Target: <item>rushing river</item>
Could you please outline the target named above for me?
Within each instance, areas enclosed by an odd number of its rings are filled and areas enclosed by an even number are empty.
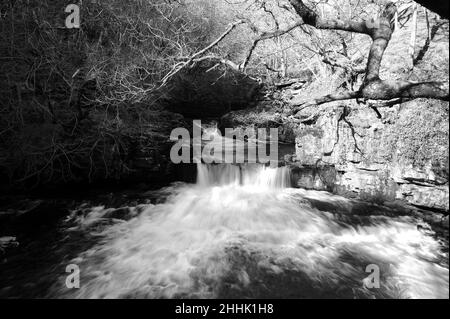
[[[198,165],[197,184],[178,183],[156,192],[159,201],[127,208],[121,216],[113,215],[118,210],[102,207],[80,207],[58,224],[56,234],[45,239],[50,247],[34,254],[32,259],[16,259],[2,266],[4,271],[0,295],[18,297],[23,295],[35,297],[76,298],[277,298],[449,298],[448,242],[426,227],[417,227],[424,222],[410,216],[401,216],[385,213],[381,207],[379,211],[352,210],[352,201],[329,193],[291,188],[288,168],[271,168],[260,165]],[[64,270],[68,264],[76,264],[80,270],[80,289],[68,289],[65,284],[67,274]],[[366,271],[368,266],[379,269],[379,288],[366,286],[372,273]]]

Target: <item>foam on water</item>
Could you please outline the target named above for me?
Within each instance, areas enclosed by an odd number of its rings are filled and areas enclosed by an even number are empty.
[[[197,185],[205,187],[214,186],[241,185],[246,188],[257,188],[276,189],[285,188],[290,186],[290,177],[288,168],[284,167],[275,168],[263,165],[255,165],[249,164],[237,165],[223,164],[211,165],[197,164],[197,170],[198,174],[197,181]]]
[[[442,252],[441,243],[434,236],[419,231],[412,217],[363,216],[364,222],[356,223],[343,222],[336,214],[314,208],[307,199],[314,198],[349,206],[350,201],[332,194],[286,188],[290,185],[288,168],[271,168],[260,165],[210,165],[199,164],[197,185],[178,184],[164,190],[171,194],[164,203],[146,206],[143,212],[128,220],[118,222],[102,227],[91,227],[93,222],[102,219],[104,208],[98,208],[77,220],[77,227],[89,231],[100,239],[95,246],[79,255],[73,262],[80,266],[82,280],[80,289],[69,291],[63,287],[65,277],[61,279],[61,285],[55,286],[52,293],[56,296],[99,298],[138,297],[158,298],[177,297],[268,297],[272,296],[315,297],[357,297],[448,298],[448,266],[440,261],[448,256]],[[365,288],[363,282],[368,275],[365,271],[368,264],[375,264],[380,268],[381,286],[378,290]]]

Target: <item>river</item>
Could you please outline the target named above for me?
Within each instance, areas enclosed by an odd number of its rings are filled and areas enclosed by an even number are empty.
[[[381,206],[377,209],[353,209],[354,201],[330,193],[292,188],[290,182],[289,169],[285,167],[273,168],[259,164],[197,164],[197,184],[177,183],[151,193],[156,202],[147,201],[121,210],[119,215],[117,209],[81,204],[38,240],[36,244],[30,243],[27,252],[12,257],[0,266],[0,297],[65,298],[449,298],[448,240],[416,217],[395,214]],[[80,289],[69,289],[66,285],[66,265],[76,265],[80,271]],[[374,280],[373,268],[380,275]],[[367,285],[377,279],[379,285]]]

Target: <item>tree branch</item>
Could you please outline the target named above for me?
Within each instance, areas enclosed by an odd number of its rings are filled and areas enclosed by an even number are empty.
[[[334,101],[339,101],[359,98],[362,97],[361,92],[359,91],[348,91],[348,92],[328,94],[319,98],[314,99],[306,101],[296,105],[297,106],[293,107],[289,113],[291,115],[293,115],[309,107],[314,106],[320,105],[326,103]]]
[[[183,69],[188,66],[197,59],[210,50],[214,47],[221,41],[236,27],[241,24],[245,22],[244,20],[238,20],[229,24],[227,29],[215,40],[210,44],[201,50],[187,58],[186,61],[175,64],[172,68],[163,78],[159,87],[160,88],[166,85],[169,80],[179,72]]]
[[[374,100],[391,100],[397,98],[406,98],[410,99],[421,98],[431,98],[443,100],[449,100],[449,91],[447,82],[423,82],[401,81],[389,81],[377,80],[375,81],[371,81],[362,88],[362,97]]]
[[[387,106],[391,102],[405,99],[426,98],[449,100],[449,88],[447,82],[423,82],[401,81],[389,81],[380,79],[379,75],[382,58],[390,40],[394,29],[394,25],[393,20],[397,11],[395,4],[388,2],[377,21],[372,19],[355,21],[340,19],[326,19],[319,17],[317,13],[312,10],[305,5],[302,0],[289,0],[297,13],[302,19],[304,23],[312,26],[318,29],[327,29],[340,30],[365,34],[369,35],[372,39],[372,44],[370,48],[365,74],[365,78],[363,83],[358,91],[341,93],[335,94],[331,94],[296,105],[292,109],[292,115],[307,107],[314,105],[319,105],[327,102],[357,98],[388,101]],[[332,65],[337,64],[324,57],[324,62]]]
[[[347,31],[366,34],[370,34],[371,25],[375,25],[373,20],[364,21],[366,20],[356,20],[328,19],[324,19],[318,16],[318,14],[305,5],[302,0],[289,0],[296,12],[302,19],[304,23],[312,26],[318,29],[323,29],[338,30]]]
[[[252,26],[252,29],[258,34],[256,38],[254,39],[250,48],[242,64],[242,69],[244,72],[250,60],[254,50],[259,42],[265,40],[278,37],[285,34],[290,32],[296,28],[301,26],[304,23],[302,21],[298,21],[283,29],[277,29],[276,31],[268,32],[262,32],[258,30],[255,26]]]
[[[352,73],[360,74],[365,73],[366,69],[363,67],[352,66],[352,60],[347,63],[341,63],[335,60],[330,59],[330,57],[325,54],[321,54],[322,58],[322,62],[329,65],[333,67],[337,67],[342,68]]]

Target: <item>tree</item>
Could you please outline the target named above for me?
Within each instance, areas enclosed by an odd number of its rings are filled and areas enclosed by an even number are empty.
[[[326,49],[321,48],[314,54],[320,54],[322,62],[335,67],[339,67],[351,75],[364,74],[364,80],[358,89],[329,94],[318,98],[303,101],[292,105],[290,114],[294,115],[305,108],[335,101],[355,99],[359,101],[367,101],[371,107],[391,106],[399,103],[418,98],[427,98],[445,100],[449,100],[449,90],[447,81],[418,81],[381,79],[380,74],[380,68],[383,57],[397,23],[399,16],[404,16],[406,10],[399,10],[393,2],[388,1],[377,18],[353,19],[327,17],[308,6],[301,0],[287,0],[290,6],[282,4],[278,1],[271,5],[294,13],[295,17],[281,27],[273,11],[266,5],[266,1],[258,1],[254,3],[275,21],[275,30],[269,30],[261,29],[254,20],[242,17],[229,25],[224,32],[208,46],[177,64],[168,75],[169,79],[181,69],[189,66],[193,66],[196,62],[211,59],[239,71],[246,73],[256,47],[260,42],[272,39],[276,41],[282,36],[290,34],[297,29],[301,29],[306,36],[312,36],[305,26],[309,26],[319,30],[335,31],[334,36],[341,37],[344,47],[347,45],[343,37],[338,32],[343,32],[355,33],[369,36],[372,40],[369,50],[366,67],[357,67],[355,63],[363,61],[364,55],[358,55],[356,59],[348,57],[347,63],[340,63],[329,56]],[[234,62],[230,60],[210,53],[210,51],[239,26],[245,24],[253,32],[254,36],[241,62]],[[423,52],[420,52],[418,57],[414,58],[414,51],[409,50],[405,54],[405,58],[410,60],[413,67],[417,62],[416,60],[423,57]],[[411,32],[411,42],[414,46],[415,33]],[[438,12],[444,16],[448,15],[444,9]],[[417,12],[413,10],[413,20]],[[415,8],[414,4],[409,6]],[[313,51],[310,47],[306,49]],[[280,70],[271,70],[275,72]]]
[[[293,107],[292,114],[310,106],[341,100],[358,99],[384,101],[388,101],[383,105],[389,105],[403,101],[418,98],[429,98],[445,100],[449,99],[448,82],[432,81],[417,82],[413,81],[394,81],[381,79],[379,75],[381,62],[385,51],[394,30],[394,18],[397,11],[396,5],[389,1],[385,6],[378,19],[355,20],[335,19],[321,17],[313,10],[304,4],[302,0],[289,0],[295,11],[302,18],[302,22],[317,29],[332,30],[338,30],[363,34],[370,36],[372,40],[365,73],[365,78],[361,86],[358,90],[326,95],[319,98],[303,102]]]

